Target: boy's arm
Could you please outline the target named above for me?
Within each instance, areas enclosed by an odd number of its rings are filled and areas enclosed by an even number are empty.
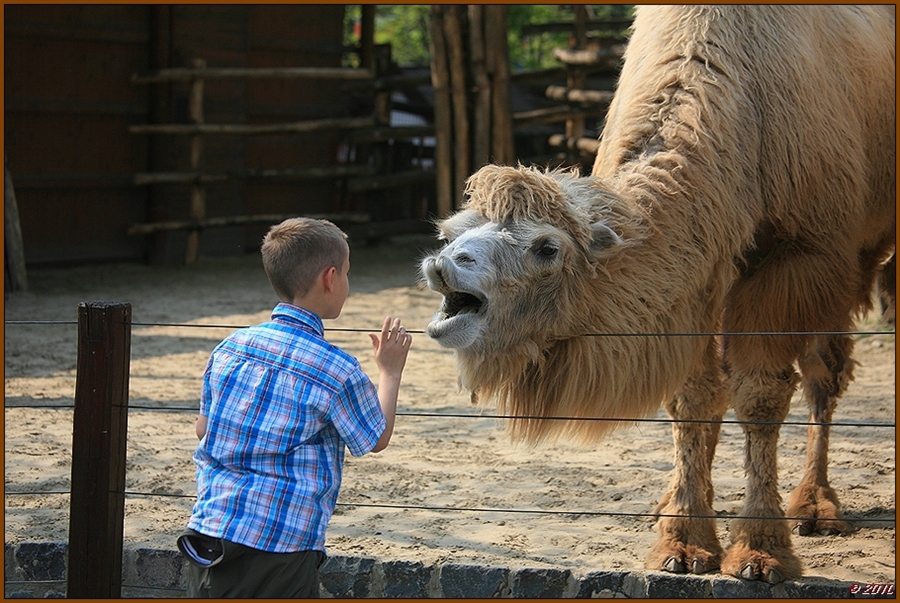
[[[392,319],[389,315],[384,322],[380,338],[374,334],[370,334],[373,344],[375,359],[379,369],[378,395],[386,421],[386,426],[372,452],[379,452],[387,447],[392,436],[395,421],[397,401],[402,374],[413,337],[406,332],[399,318]]]
[[[205,435],[207,427],[207,417],[203,415],[199,415],[195,426],[195,430],[198,440],[202,440]]]

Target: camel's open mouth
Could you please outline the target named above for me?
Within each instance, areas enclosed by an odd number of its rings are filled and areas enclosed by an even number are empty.
[[[426,327],[426,333],[444,347],[455,348],[461,348],[469,346],[479,337],[483,324],[482,314],[487,303],[485,299],[473,293],[458,291],[449,291],[444,293],[444,299],[440,310]]]
[[[463,314],[479,312],[485,302],[474,294],[463,292],[450,292],[446,294],[442,307],[442,311],[447,318],[451,318]]]

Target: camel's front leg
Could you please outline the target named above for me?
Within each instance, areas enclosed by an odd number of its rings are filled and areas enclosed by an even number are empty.
[[[792,367],[775,374],[758,371],[737,371],[733,373],[733,401],[738,420],[752,422],[742,425],[746,438],[744,467],[748,480],[741,518],[734,519],[731,525],[731,546],[721,567],[724,572],[749,580],[764,580],[773,584],[802,575],[802,567],[792,548],[790,528],[781,509],[781,499],[778,489],[777,462],[777,447],[780,423],[785,419],[798,378]]]
[[[646,563],[648,569],[661,570],[677,573],[702,573],[717,570],[721,564],[723,551],[716,534],[715,514],[712,508],[713,494],[711,467],[720,428],[718,423],[680,422],[676,420],[697,421],[721,421],[726,405],[723,382],[714,341],[708,351],[706,368],[697,376],[689,379],[683,390],[665,408],[676,422],[672,424],[675,450],[675,473],[668,491],[663,497],[655,510],[660,516],[657,524],[658,538],[651,550]]]

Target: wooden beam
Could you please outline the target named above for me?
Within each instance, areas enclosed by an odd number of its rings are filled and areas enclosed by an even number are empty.
[[[624,44],[617,44],[612,46],[596,50],[582,50],[554,49],[553,54],[554,58],[569,66],[594,66],[611,67],[616,65],[623,55],[625,46]]]
[[[239,79],[262,78],[303,79],[337,79],[350,80],[373,79],[375,74],[369,69],[347,68],[324,68],[308,67],[286,68],[233,68],[207,67],[205,68],[178,68],[162,69],[146,74],[134,74],[130,80],[135,84],[145,84],[180,81],[189,82],[196,78],[210,79],[217,78],[230,78]]]
[[[449,71],[443,33],[443,15],[442,6],[431,4],[429,24],[429,41],[431,60],[431,75],[434,92],[434,106],[436,137],[435,162],[436,170],[437,208],[439,217],[447,217],[453,208],[452,149],[452,111],[450,102]]]
[[[614,96],[614,92],[610,91],[574,89],[568,87],[551,85],[546,88],[545,95],[549,99],[571,103],[576,103],[586,105],[597,105],[608,106]]]
[[[513,114],[513,122],[515,127],[519,128],[537,124],[562,122],[569,118],[572,114],[578,114],[586,116],[597,115],[603,115],[606,110],[598,108],[588,108],[574,109],[567,106],[550,107],[523,112]]]
[[[475,89],[473,113],[474,117],[473,132],[472,167],[476,169],[488,163],[490,159],[491,143],[491,127],[492,107],[491,96],[492,90],[489,76],[487,71],[485,51],[485,31],[488,26],[485,22],[485,11],[483,5],[473,4],[468,6],[469,20],[469,54]]]
[[[299,180],[338,179],[343,178],[371,176],[375,174],[375,167],[368,165],[339,165],[323,167],[296,169],[266,169],[232,170],[221,172],[210,173],[198,171],[188,172],[137,173],[134,177],[134,185],[169,184],[189,184],[195,182],[209,183],[226,181],[231,179],[238,180],[270,179]]]
[[[128,131],[133,134],[151,134],[212,135],[247,135],[280,134],[318,131],[323,130],[348,129],[371,127],[375,123],[373,117],[360,117],[356,118],[335,118],[303,121],[290,123],[259,125],[237,124],[142,124],[129,126]]]
[[[599,147],[599,140],[588,137],[581,137],[573,138],[560,134],[554,134],[549,137],[548,144],[555,148],[560,148],[572,151],[576,151],[588,155],[596,155]]]
[[[376,10],[376,5],[364,4],[361,7],[360,47],[360,67],[374,73],[375,60],[374,55],[375,22]]]
[[[204,87],[204,79],[199,77],[192,80],[189,101],[189,116],[194,124],[200,125],[204,123],[203,99]],[[205,197],[205,189],[202,182],[196,181],[191,184],[189,216],[193,220],[203,220],[206,214]],[[199,229],[189,230],[186,242],[185,257],[186,264],[191,264],[195,262],[199,254]],[[196,134],[191,137],[190,150],[190,167],[192,171],[199,171],[203,147],[203,138],[200,134]],[[193,62],[195,69],[200,70],[206,67],[206,60],[197,57]]]
[[[488,63],[487,68],[492,84],[492,141],[491,158],[495,163],[511,165],[515,162],[512,111],[511,106],[509,53],[507,35],[487,35],[485,51]],[[507,6],[494,4],[485,6],[485,22],[498,32],[507,32]]]
[[[178,220],[136,224],[130,227],[127,232],[131,235],[149,234],[164,231],[192,230],[263,223],[276,224],[288,219],[298,217],[298,214],[261,214],[255,215],[208,218],[200,220]],[[311,214],[304,216],[316,219],[324,219],[336,223],[345,223],[358,224],[370,221],[370,215],[362,213],[352,213],[350,214]]]
[[[586,48],[586,30],[588,18],[586,5],[573,5],[575,16],[574,29],[575,49],[580,50]],[[565,132],[568,137],[578,137],[583,134],[585,126],[585,116],[575,115],[566,120]],[[579,89],[583,88],[586,80],[586,76],[581,70],[575,69],[570,69],[567,74],[566,85],[572,89]]]
[[[450,96],[453,112],[453,158],[454,162],[453,181],[453,198],[459,200],[462,196],[466,180],[469,176],[471,164],[470,160],[471,146],[469,129],[467,73],[460,12],[465,8],[459,5],[443,5],[444,17],[443,21],[445,44],[447,49],[450,77]]]

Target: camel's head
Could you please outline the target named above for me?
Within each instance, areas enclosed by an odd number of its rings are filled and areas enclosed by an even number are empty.
[[[573,311],[573,304],[583,303],[585,287],[602,272],[596,269],[623,241],[596,212],[609,192],[594,178],[580,178],[572,174],[488,165],[474,174],[466,184],[467,203],[459,212],[438,224],[445,247],[423,261],[421,269],[428,286],[444,296],[442,305],[425,332],[443,346],[481,355],[499,352],[523,345],[534,351],[544,349],[549,341],[574,335],[585,328],[583,312]]]

